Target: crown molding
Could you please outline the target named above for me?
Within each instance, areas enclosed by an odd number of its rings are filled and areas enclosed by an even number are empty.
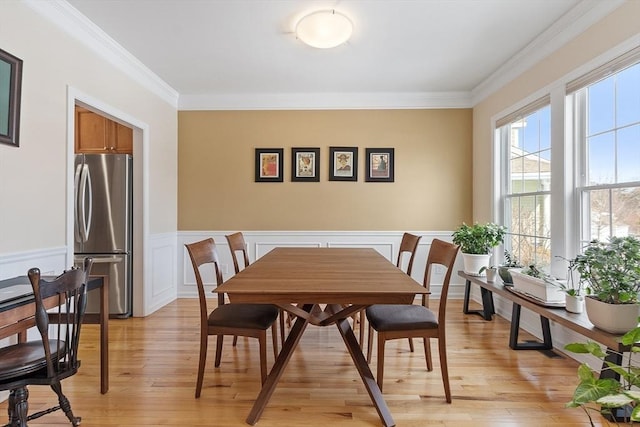
[[[200,95],[180,95],[178,110],[289,110],[296,109],[313,110],[336,109],[430,109],[471,108],[470,92],[435,92],[433,93],[294,93],[234,94],[220,95],[216,94]]]
[[[23,0],[27,5],[64,31],[87,46],[94,52],[102,57],[108,62],[171,105],[177,108],[178,98],[178,92],[171,87],[163,80],[148,68],[101,29],[72,6],[66,0],[52,0],[48,1],[34,0]]]
[[[550,26],[547,30],[537,37],[523,49],[511,58],[498,69],[471,91],[472,105],[476,105],[489,96],[526,71],[597,22],[625,3],[625,0],[583,0]]]

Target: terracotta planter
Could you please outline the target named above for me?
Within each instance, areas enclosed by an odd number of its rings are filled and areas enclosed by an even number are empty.
[[[610,333],[617,334],[623,334],[634,328],[638,325],[638,318],[640,315],[640,305],[636,304],[610,304],[602,302],[588,295],[585,300],[586,313],[591,323],[596,327]]]

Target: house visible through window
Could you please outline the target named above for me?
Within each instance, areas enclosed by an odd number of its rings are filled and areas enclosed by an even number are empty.
[[[550,114],[549,97],[534,103],[503,120],[499,131],[501,143],[502,172],[501,176],[503,223],[509,229],[505,246],[520,261],[527,264],[534,263],[540,267],[549,266],[551,255],[550,217],[551,213],[551,151]]]

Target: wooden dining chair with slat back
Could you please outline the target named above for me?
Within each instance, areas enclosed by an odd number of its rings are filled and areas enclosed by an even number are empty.
[[[234,266],[235,273],[238,274],[243,269],[247,267],[250,263],[246,244],[244,236],[240,231],[226,236],[225,236],[230,250]],[[285,315],[284,311],[280,308],[279,312],[280,334],[282,346],[284,345],[285,337],[284,319]],[[233,345],[236,345],[237,340],[237,336],[234,336],[234,340]],[[242,260],[242,265],[240,264],[240,260]]]
[[[80,366],[78,351],[81,327],[86,307],[86,286],[92,263],[92,258],[85,258],[83,268],[74,268],[49,281],[42,279],[39,268],[33,268],[28,271],[28,277],[33,288],[35,307],[34,317],[24,322],[36,326],[39,333],[39,339],[15,344],[0,349],[0,390],[9,390],[8,409],[9,425],[17,427],[26,427],[28,421],[61,409],[74,427],[80,425],[81,418],[74,415],[68,398],[63,394],[61,381],[77,373]],[[58,396],[58,405],[48,409],[44,409],[29,415],[28,393],[27,386],[48,385]]]
[[[396,264],[398,268],[403,269],[406,260],[407,267],[405,271],[407,275],[411,276],[414,261],[419,243],[422,236],[420,236],[404,232],[399,248]],[[360,319],[360,338],[361,348],[364,338],[364,323],[365,317],[362,311],[359,313]],[[412,353],[414,350],[413,343],[411,338],[408,339],[410,350]],[[368,329],[369,342],[370,341],[373,333],[371,326]]]
[[[423,338],[427,370],[432,371],[429,348],[430,344],[430,337],[438,339],[439,356],[442,375],[445,390],[446,402],[451,403],[451,396],[448,373],[446,350],[445,318],[450,280],[459,247],[453,244],[437,239],[433,239],[427,260],[423,285],[429,290],[435,264],[445,266],[438,311],[434,312],[425,306],[425,300],[420,304],[394,305],[381,304],[369,306],[365,311],[370,325],[378,333],[377,368],[377,382],[381,391],[383,387],[383,380],[385,345],[387,340],[406,338]],[[371,342],[369,344],[367,353],[371,353]]]
[[[224,335],[243,336],[257,338],[259,343],[261,381],[264,385],[267,375],[267,329],[272,328],[274,358],[277,358],[277,326],[278,308],[270,304],[242,304],[226,303],[224,294],[218,293],[218,305],[209,313],[203,280],[200,269],[207,265],[212,268],[218,286],[223,283],[223,279],[219,259],[214,240],[209,238],[201,241],[189,244],[185,244],[191,260],[196,280],[200,305],[200,355],[195,395],[196,399],[200,397],[203,382],[209,336],[213,335],[217,336],[216,345],[215,367],[220,367]]]

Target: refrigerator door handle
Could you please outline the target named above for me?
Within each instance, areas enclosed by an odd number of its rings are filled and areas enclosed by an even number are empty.
[[[91,177],[88,165],[84,164],[82,167],[82,171],[80,181],[80,189],[81,199],[80,203],[81,213],[80,217],[82,221],[80,228],[81,237],[83,242],[86,242],[91,228],[92,206]],[[88,212],[86,211],[88,206]]]
[[[81,202],[79,187],[80,177],[82,173],[82,164],[78,164],[75,169],[74,182],[75,195],[74,216],[74,230],[75,240],[78,242],[83,242],[80,234],[80,211],[79,207]]]

